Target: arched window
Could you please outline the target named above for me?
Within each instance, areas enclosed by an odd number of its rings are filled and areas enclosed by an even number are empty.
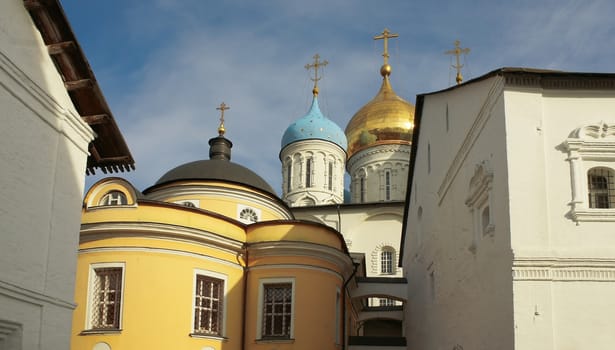
[[[242,209],[239,215],[240,219],[246,222],[254,223],[258,221],[258,215],[254,209],[250,208],[246,208]]]
[[[99,205],[103,206],[122,205],[126,205],[127,203],[127,198],[126,196],[123,192],[119,191],[110,191],[102,197],[100,201],[99,200]]]
[[[333,163],[331,160],[328,164],[328,190],[332,191],[333,189]]]
[[[390,201],[391,199],[391,171],[387,169],[384,174],[385,180],[385,201]]]
[[[366,199],[366,187],[365,178],[366,177],[362,176],[360,178],[360,203],[364,203]]]
[[[305,176],[306,182],[306,188],[311,187],[312,187],[312,158],[308,158],[307,160],[306,158],[306,172]]]
[[[613,174],[613,170],[606,168],[599,167],[590,169],[587,174],[588,182],[589,208],[599,208],[604,209],[613,208],[615,203],[614,196],[615,196]]]
[[[380,256],[380,270],[381,274],[391,274],[393,273],[393,269],[394,253],[393,249],[389,247],[386,247],[381,251]]]
[[[287,184],[286,182],[287,188],[286,187],[287,193],[291,191],[292,185],[292,163],[293,162],[289,161],[286,166]]]

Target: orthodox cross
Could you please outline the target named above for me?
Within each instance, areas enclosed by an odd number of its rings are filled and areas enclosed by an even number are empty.
[[[317,83],[321,78],[318,77],[318,71],[319,67],[323,67],[327,65],[329,61],[323,60],[325,61],[320,61],[320,57],[318,53],[313,56],[314,60],[314,64],[306,64],[305,67],[308,71],[309,70],[314,67],[314,71],[315,73],[314,78],[310,78],[314,83],[314,87],[313,92],[316,96],[318,93]]]
[[[456,59],[456,64],[451,66],[456,69],[457,72],[456,79],[457,84],[460,84],[462,82],[463,78],[461,74],[461,69],[463,66],[460,62],[460,55],[463,54],[467,54],[471,51],[470,50],[469,48],[460,48],[460,42],[461,41],[457,40],[454,42],[455,48],[452,50],[446,51],[445,54],[454,55],[455,55]]]
[[[224,111],[230,109],[224,102],[222,102],[219,107],[216,108],[216,109],[221,111],[220,122],[220,124],[218,130],[220,136],[223,136],[225,132],[224,121]]]
[[[388,39],[392,38],[396,38],[400,36],[398,34],[394,34],[389,31],[388,28],[385,28],[381,35],[376,36],[372,39],[377,40],[383,39],[384,43],[384,51],[382,55],[384,58],[384,65],[387,65],[389,56],[388,51]]]

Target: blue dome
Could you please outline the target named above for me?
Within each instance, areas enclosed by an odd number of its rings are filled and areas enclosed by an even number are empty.
[[[308,114],[299,119],[289,126],[282,137],[281,149],[292,143],[298,141],[312,139],[318,139],[333,142],[346,151],[347,145],[347,140],[344,131],[335,123],[323,115],[319,108],[318,102],[315,96]]]

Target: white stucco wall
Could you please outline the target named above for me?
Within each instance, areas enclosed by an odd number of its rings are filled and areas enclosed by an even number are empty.
[[[82,122],[73,105],[38,33],[21,0],[0,1],[0,112],[3,125],[0,129],[0,211],[2,230],[0,249],[0,323],[10,323],[21,330],[22,349],[68,349],[72,316],[76,255],[80,218],[80,206],[83,189],[87,146],[93,135],[90,128]]]
[[[507,218],[507,189],[504,118],[504,102],[501,97],[502,83],[498,77],[473,83],[473,89],[458,89],[434,95],[425,96],[413,184],[409,207],[408,226],[405,241],[403,267],[408,280],[408,299],[406,332],[410,349],[451,349],[458,344],[466,349],[513,349],[512,289],[510,241]],[[484,198],[477,201],[475,206],[465,204],[473,193],[470,184],[480,165],[492,169],[493,177],[487,190],[483,191]],[[489,205],[493,230],[484,232],[477,214]]]

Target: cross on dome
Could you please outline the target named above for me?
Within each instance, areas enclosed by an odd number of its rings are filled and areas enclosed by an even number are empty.
[[[225,134],[224,119],[224,111],[230,109],[224,102],[222,102],[219,107],[216,108],[216,110],[220,110],[221,112],[220,120],[220,124],[218,128],[219,135],[222,136]]]
[[[318,82],[321,78],[318,77],[318,71],[319,67],[323,67],[327,65],[328,61],[327,60],[321,61],[320,62],[320,57],[318,53],[313,56],[314,62],[313,64],[306,64],[305,67],[308,70],[314,68],[314,78],[310,78],[314,83],[313,93],[315,97],[318,93],[318,89],[317,84]]]
[[[460,41],[456,40],[454,43],[455,46],[453,50],[451,50],[445,51],[445,54],[452,55],[456,56],[456,64],[451,66],[456,69],[457,73],[456,78],[457,85],[461,83],[463,79],[463,77],[461,74],[461,69],[464,65],[460,64],[460,55],[463,54],[467,54],[471,51],[470,50],[469,48],[460,48]]]

